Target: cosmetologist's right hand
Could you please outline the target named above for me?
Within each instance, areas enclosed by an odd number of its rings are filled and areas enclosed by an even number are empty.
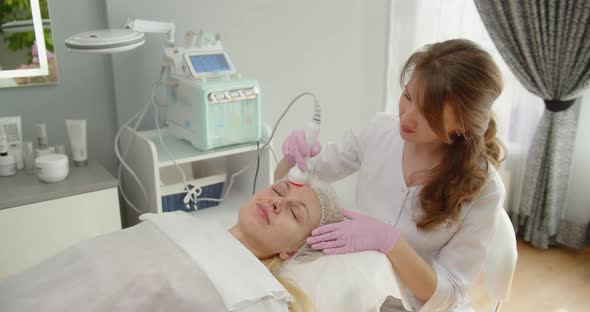
[[[305,137],[305,130],[294,130],[285,140],[282,145],[282,151],[284,156],[290,164],[295,164],[303,171],[307,170],[306,158],[316,156],[321,150],[321,144],[317,143],[309,150],[307,144]]]

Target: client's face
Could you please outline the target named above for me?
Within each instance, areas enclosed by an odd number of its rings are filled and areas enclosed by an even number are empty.
[[[271,256],[279,253],[283,259],[288,258],[287,254],[297,250],[315,227],[319,225],[321,218],[321,208],[319,200],[314,191],[308,186],[295,187],[284,180],[254,194],[241,208],[239,212],[238,225],[243,236],[252,246],[247,246],[255,249],[259,257]]]

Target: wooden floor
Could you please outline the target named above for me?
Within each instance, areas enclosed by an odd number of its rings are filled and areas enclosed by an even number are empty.
[[[501,308],[501,312],[520,312],[524,311],[545,312],[585,312],[590,311],[590,248],[580,252],[557,248],[546,250],[538,250],[519,240],[518,245],[518,263],[512,287],[511,298]],[[470,294],[476,311],[491,311],[492,303],[481,281]]]

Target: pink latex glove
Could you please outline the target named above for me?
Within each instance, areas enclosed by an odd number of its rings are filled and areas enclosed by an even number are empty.
[[[301,130],[295,130],[289,135],[282,145],[282,151],[285,158],[292,164],[296,164],[302,171],[306,171],[307,167],[305,159],[307,157],[313,157],[317,155],[321,150],[321,144],[318,143],[309,150],[308,149],[305,137],[305,131]]]
[[[312,236],[308,237],[306,242],[314,249],[322,250],[326,255],[337,254],[350,253],[371,250],[376,250],[386,254],[394,247],[400,236],[400,231],[387,224],[370,217],[346,210],[342,210],[344,216],[348,219],[341,222],[320,226],[312,231]]]

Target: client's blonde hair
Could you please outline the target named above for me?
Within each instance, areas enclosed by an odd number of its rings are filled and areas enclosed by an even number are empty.
[[[343,220],[339,202],[335,192],[330,185],[320,180],[316,177],[312,176],[309,180],[307,184],[315,193],[319,200],[322,214],[321,217],[320,225],[338,222]],[[289,312],[312,312],[316,310],[309,298],[293,281],[288,278],[280,276],[279,271],[283,261],[277,256],[261,260],[273,275],[291,295],[295,300],[289,303]],[[292,261],[310,262],[321,256],[322,252],[313,249],[309,246],[304,241],[300,248],[294,256]],[[278,181],[284,181],[284,178]]]
[[[288,307],[290,312],[315,312],[315,308],[308,297],[291,279],[284,277],[280,276],[278,272],[283,262],[277,255],[275,257],[262,260],[265,265],[273,275],[279,282],[290,294],[294,300],[288,303]]]

